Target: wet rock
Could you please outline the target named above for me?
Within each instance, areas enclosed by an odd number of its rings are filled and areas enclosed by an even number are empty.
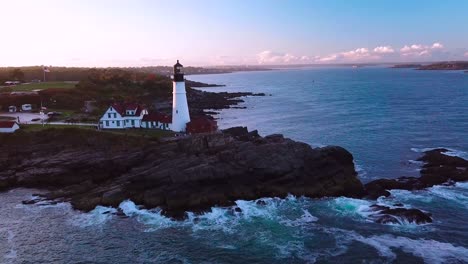
[[[22,204],[29,205],[34,204],[38,202],[38,200],[32,199],[30,200],[26,200],[22,201]]]
[[[372,205],[371,207],[376,213],[372,214],[370,218],[373,218],[375,222],[385,224],[402,224],[405,222],[419,224],[423,224],[432,223],[431,214],[422,211],[418,209],[410,208],[412,209],[402,208],[391,208],[387,206],[379,205]]]
[[[468,161],[458,157],[443,154],[449,150],[444,149],[436,149],[425,152],[423,156],[417,160],[424,162],[423,168],[420,172],[421,176],[419,178],[415,177],[402,177],[394,179],[378,179],[365,184],[366,193],[365,197],[371,199],[376,199],[381,196],[388,196],[391,194],[387,191],[393,189],[414,190],[418,190],[442,184],[452,184],[455,182],[464,181],[468,181]]]
[[[281,135],[274,135],[264,138],[260,137],[257,131],[250,132],[245,128],[239,127],[225,130],[222,134],[200,135],[163,142],[156,142],[143,138],[74,129],[52,129],[34,133],[21,133],[9,135],[0,135],[0,164],[6,164],[4,171],[14,171],[4,177],[15,178],[7,182],[6,188],[24,187],[45,188],[49,191],[44,195],[49,199],[58,199],[70,202],[74,208],[89,211],[100,205],[117,207],[122,201],[129,199],[148,208],[160,207],[167,216],[184,217],[186,211],[201,212],[215,206],[232,206],[237,199],[254,200],[264,197],[285,197],[289,194],[312,197],[341,196],[360,197],[365,190],[357,177],[353,162],[353,156],[341,147],[312,148],[308,145],[285,138]]]
[[[267,203],[263,200],[258,200],[257,199],[256,204],[262,206],[266,206]]]
[[[375,220],[376,223],[385,224],[401,224],[399,220],[395,217],[390,215],[380,215],[382,216],[378,216]]]

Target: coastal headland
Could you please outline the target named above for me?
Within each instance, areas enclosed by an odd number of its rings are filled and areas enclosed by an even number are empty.
[[[338,146],[317,148],[276,135],[262,137],[255,131],[249,132],[244,126],[225,130],[221,133],[200,135],[162,140],[152,138],[103,132],[87,129],[70,128],[50,129],[34,132],[22,131],[7,135],[0,135],[0,191],[21,187],[43,189],[49,191],[37,199],[23,202],[27,204],[45,200],[52,202],[69,201],[75,209],[89,211],[100,205],[117,207],[122,201],[129,199],[146,208],[160,207],[164,214],[176,218],[184,218],[187,211],[204,212],[215,206],[233,206],[238,199],[251,200],[267,197],[284,197],[289,194],[314,198],[342,196],[373,200],[381,196],[388,196],[391,189],[418,190],[436,185],[468,180],[468,161],[460,158],[444,155],[445,149],[438,149],[426,152],[420,161],[425,162],[419,178],[402,177],[397,179],[379,179],[366,184],[361,183],[354,166],[352,154]],[[379,223],[399,223],[403,220],[419,224],[432,222],[431,214],[414,208],[407,208],[397,204],[393,208],[376,204],[371,207],[374,211],[373,219]]]

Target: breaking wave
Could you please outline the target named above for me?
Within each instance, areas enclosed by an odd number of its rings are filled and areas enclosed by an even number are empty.
[[[83,227],[97,226],[101,226],[110,220],[112,217],[117,211],[115,208],[101,206],[97,206],[96,208],[91,211],[87,213],[80,213],[72,218],[72,223],[74,226]]]
[[[410,149],[414,152],[421,153],[432,150],[437,149],[443,148],[449,150],[446,152],[444,152],[445,155],[463,158],[468,160],[468,153],[464,151],[451,148],[443,147],[435,147],[431,148],[412,148]]]
[[[413,239],[405,237],[389,235],[379,235],[367,237],[362,236],[355,233],[350,233],[350,236],[355,240],[371,246],[376,249],[379,255],[390,260],[396,260],[396,254],[392,249],[400,249],[405,252],[421,258],[428,263],[462,263],[468,261],[468,249],[460,246],[455,246],[449,243],[446,243],[433,240],[423,239]]]

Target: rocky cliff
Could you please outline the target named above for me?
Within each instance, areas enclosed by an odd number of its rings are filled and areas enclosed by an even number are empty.
[[[168,216],[183,217],[185,210],[196,211],[205,210],[216,205],[232,205],[236,199],[256,199],[262,197],[283,197],[289,194],[313,197],[338,196],[361,197],[365,192],[355,170],[352,155],[344,149],[336,146],[317,148],[276,135],[261,137],[254,131],[249,133],[246,128],[234,128],[218,134],[202,135],[163,142],[140,137],[126,136],[89,130],[71,129],[51,129],[35,133],[27,133],[23,132],[0,136],[0,189],[19,187],[44,188],[50,190],[45,198],[69,201],[76,209],[91,210],[97,205],[117,206],[121,201],[128,199],[150,208],[160,206]]]

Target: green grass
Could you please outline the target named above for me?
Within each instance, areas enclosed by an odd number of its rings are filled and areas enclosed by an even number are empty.
[[[21,129],[24,131],[31,132],[35,132],[53,128],[56,129],[76,128],[83,129],[90,129],[95,130],[95,127],[91,126],[87,126],[69,125],[53,125],[45,123],[44,125],[40,124],[23,124],[21,125]]]
[[[170,137],[174,136],[174,132],[166,130],[154,129],[121,129],[123,130],[117,129],[113,130],[107,129],[109,130],[101,130],[110,133],[127,135],[134,136],[140,136],[154,138],[159,138]]]
[[[50,88],[68,89],[75,88],[76,83],[78,82],[43,82],[39,83],[35,83],[23,84],[9,87],[14,91],[25,91],[42,90]]]
[[[0,121],[16,121],[17,119],[18,118],[6,116],[0,116]]]
[[[116,130],[101,130],[98,132],[106,133],[123,135],[130,136],[134,136],[150,138],[157,138],[172,137],[174,134],[174,132],[165,130],[153,129],[124,129],[120,130],[114,129]],[[58,129],[75,128],[89,130],[95,130],[97,129],[93,126],[66,125],[52,125],[47,123],[43,125],[41,124],[35,124],[21,125],[21,130],[28,132],[36,132],[54,128],[54,129]]]

